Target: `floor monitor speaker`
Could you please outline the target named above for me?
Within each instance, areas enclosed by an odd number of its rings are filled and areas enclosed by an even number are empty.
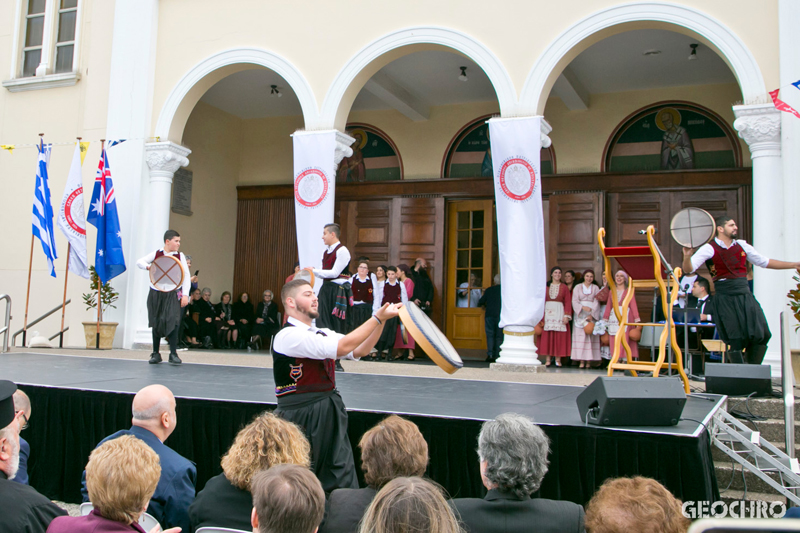
[[[601,376],[594,381],[576,398],[581,419],[590,424],[605,426],[668,426],[677,424],[686,402],[686,397],[681,380],[668,378],[609,377]]]
[[[706,392],[731,396],[747,396],[755,392],[755,396],[772,396],[771,365],[730,364],[707,363],[705,369]]]

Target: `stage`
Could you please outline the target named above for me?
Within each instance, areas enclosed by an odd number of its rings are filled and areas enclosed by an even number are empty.
[[[719,493],[714,475],[709,436],[704,426],[723,402],[723,396],[690,395],[678,426],[601,428],[582,423],[574,400],[584,387],[489,381],[474,381],[446,378],[391,376],[348,372],[337,374],[337,384],[349,413],[349,433],[358,465],[360,461],[357,443],[363,433],[390,412],[406,416],[418,425],[429,444],[430,463],[427,475],[443,485],[453,497],[478,497],[484,494],[475,450],[481,423],[507,411],[528,415],[541,424],[551,440],[550,468],[538,496],[585,504],[606,478],[637,474],[659,479],[680,499],[718,501]],[[159,383],[171,388],[177,399],[178,426],[166,444],[198,464],[198,491],[210,477],[221,472],[219,462],[238,430],[257,414],[277,406],[271,369],[203,364],[152,365],[139,361],[33,353],[4,353],[0,375],[19,384],[31,397],[33,412],[30,427],[22,434],[31,444],[30,472],[32,485],[51,498],[69,502],[80,502],[80,475],[92,449],[104,437],[120,429],[130,427],[132,394],[148,384]]]

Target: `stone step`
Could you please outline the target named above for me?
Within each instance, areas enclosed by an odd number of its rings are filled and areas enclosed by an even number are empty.
[[[731,459],[728,455],[716,446],[712,446],[712,458],[715,462],[726,462],[730,463]],[[781,451],[785,451],[785,444],[781,443],[771,443],[774,445]],[[796,444],[795,449],[795,457],[800,457],[800,444]]]
[[[748,400],[741,398],[728,398],[728,411],[736,410],[744,413],[748,413],[748,406],[753,415],[762,416],[769,419],[784,420],[784,404],[782,398],[752,398]],[[800,422],[800,400],[796,398],[795,402],[794,417],[796,421]]]
[[[735,490],[730,489],[720,493],[720,500],[729,504],[735,501],[755,501],[784,502],[787,500],[781,495],[771,493],[747,491]],[[724,486],[719,488],[721,492]]]
[[[778,494],[775,489],[755,474],[748,470],[744,470],[744,477],[742,474],[742,469],[741,465],[735,464],[735,472],[732,472],[732,467],[730,463],[715,463],[715,472],[720,493],[727,489],[737,491],[744,491],[746,486],[748,494],[752,491],[761,493]],[[778,481],[778,474],[768,473],[769,476]]]

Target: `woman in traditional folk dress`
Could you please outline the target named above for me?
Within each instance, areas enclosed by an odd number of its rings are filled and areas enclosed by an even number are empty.
[[[599,319],[599,303],[596,297],[600,290],[596,282],[593,270],[589,269],[583,273],[582,282],[576,286],[572,292],[572,305],[574,314],[573,321],[573,330],[571,356],[572,361],[580,361],[580,368],[589,368],[591,361],[600,361],[599,338],[591,333],[587,335],[584,328],[589,323],[593,323]]]
[[[566,285],[561,282],[562,274],[560,267],[556,266],[551,269],[550,280],[547,285],[544,322],[544,328],[539,345],[539,353],[546,356],[545,366],[550,366],[552,357],[556,358],[555,365],[561,368],[561,358],[570,356],[571,350],[571,339],[568,324],[571,319],[571,297],[570,292]]]
[[[576,283],[576,278],[574,270],[567,270],[563,272],[562,281],[570,292],[571,295]]]
[[[415,346],[415,342],[410,333],[407,333],[407,342],[404,343],[401,328],[401,324],[398,323],[398,330],[395,339],[394,349],[399,351],[394,359],[406,359],[411,361],[415,360],[415,356],[414,352]],[[405,285],[406,293],[409,296],[413,294],[415,284],[411,278],[411,268],[406,264],[400,264],[398,267],[398,279]],[[403,352],[407,349],[407,354]]]
[[[609,338],[609,343],[610,355],[613,356],[615,336],[619,329],[619,322],[616,315],[613,311],[613,302],[609,299],[616,295],[617,300],[620,305],[620,313],[622,313],[621,305],[627,293],[628,275],[624,270],[618,270],[614,277],[614,294],[609,287],[605,287],[598,293],[597,298],[599,302],[607,302],[603,316],[603,318],[607,323]],[[629,304],[628,322],[641,322],[635,298],[634,297]],[[638,360],[638,343],[631,341],[629,336],[632,326],[626,327],[626,338],[631,349],[632,360]],[[627,354],[621,345],[620,354],[620,359],[627,359]]]

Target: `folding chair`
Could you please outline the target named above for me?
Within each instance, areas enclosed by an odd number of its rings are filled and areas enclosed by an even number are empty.
[[[669,264],[665,261],[653,237],[656,229],[652,225],[647,227],[646,233],[648,246],[621,247],[606,247],[604,243],[605,229],[601,227],[598,232],[598,243],[604,258],[606,275],[613,280],[610,259],[614,258],[620,266],[629,276],[627,292],[621,308],[613,291],[610,299],[614,313],[618,320],[621,334],[615,335],[612,359],[608,366],[608,376],[613,376],[614,370],[629,370],[633,376],[638,377],[638,371],[651,372],[653,377],[659,377],[661,370],[668,368],[677,370],[683,382],[686,394],[690,392],[688,379],[684,370],[681,351],[677,341],[675,328],[671,313],[667,313],[666,324],[655,323],[629,322],[629,304],[633,300],[636,288],[651,288],[658,287],[662,302],[663,309],[672,309],[678,293],[680,277],[682,273],[680,267],[668,272]],[[655,326],[662,327],[659,343],[659,354],[656,361],[632,361],[630,345],[625,333],[627,326]],[[675,362],[671,364],[666,361],[666,344],[670,337]],[[626,355],[626,362],[622,363],[618,361],[624,348]],[[668,298],[667,283],[671,283],[671,293]]]
[[[154,527],[158,526],[159,530],[161,530],[161,526],[157,520],[151,515],[145,512],[139,518],[138,522],[145,532],[150,532]],[[85,502],[80,505],[80,515],[85,516],[91,513],[93,509],[93,504],[90,502]]]

